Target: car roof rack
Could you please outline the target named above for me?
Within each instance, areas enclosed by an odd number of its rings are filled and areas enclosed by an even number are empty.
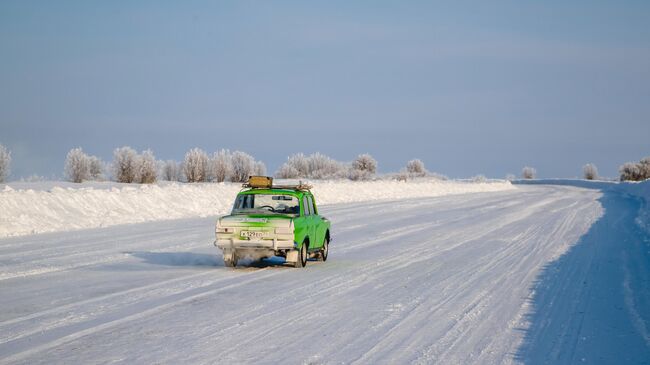
[[[284,189],[300,191],[307,191],[311,190],[312,186],[301,181],[300,180],[299,184],[291,185],[272,185],[271,189]]]
[[[263,176],[250,176],[248,181],[242,185],[243,188],[256,189],[283,189],[301,191],[309,191],[312,187],[312,186],[299,180],[298,184],[285,184],[273,185],[273,177]]]

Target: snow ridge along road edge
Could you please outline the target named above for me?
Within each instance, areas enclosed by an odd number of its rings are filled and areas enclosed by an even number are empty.
[[[22,189],[13,189],[10,183],[0,190],[0,237],[6,237],[51,232],[67,231],[164,220],[213,216],[225,214],[230,210],[235,196],[241,189],[241,184],[231,183],[200,183],[196,184],[166,183],[147,185],[134,185],[110,183],[90,183],[78,184],[78,188],[72,188],[69,183],[59,182],[18,184]],[[376,181],[354,182],[345,180],[337,181],[313,181],[313,191],[320,205],[351,202],[429,197],[468,193],[501,191],[515,189],[508,181],[477,182],[447,181],[426,179],[406,182],[390,181]]]

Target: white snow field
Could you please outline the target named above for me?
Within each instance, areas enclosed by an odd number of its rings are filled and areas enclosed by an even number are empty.
[[[579,187],[547,185],[521,185],[505,191],[324,205],[320,212],[332,220],[333,238],[328,262],[310,261],[305,269],[285,267],[280,259],[251,262],[230,270],[223,266],[221,255],[213,245],[214,217],[173,220],[0,239],[0,364],[102,364],[107,363],[218,364],[499,364],[503,363],[552,364],[639,364],[650,363],[650,236],[635,219],[646,201],[615,189],[587,189]]]
[[[154,185],[144,185],[92,182],[81,184],[58,182],[42,182],[38,183],[11,183],[0,188],[0,237],[6,237],[37,233],[64,231],[170,219],[204,217],[227,213],[231,208],[235,196],[241,189],[241,184],[227,183],[186,184],[178,183],[162,183]],[[488,192],[512,189],[510,182],[500,180],[481,183],[423,179],[409,182],[385,181],[352,182],[347,180],[337,181],[319,181],[314,184],[313,192],[318,196],[320,205],[335,203],[437,196],[475,192]]]

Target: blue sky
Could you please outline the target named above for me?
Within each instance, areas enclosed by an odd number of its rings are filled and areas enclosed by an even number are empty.
[[[187,149],[197,146],[211,152],[223,148],[243,150],[264,161],[272,172],[291,154],[321,152],[345,162],[366,151],[377,158],[381,172],[398,171],[411,158],[421,158],[430,170],[458,178],[482,173],[493,178],[519,172],[524,165],[534,166],[542,177],[577,177],[583,164],[593,161],[604,176],[616,176],[618,165],[650,155],[650,1],[455,1],[451,2],[359,1],[300,2],[296,1],[176,1],[1,1],[0,10],[0,143],[13,150],[13,179],[28,175],[61,176],[66,151],[77,146],[108,161],[114,148],[127,144],[139,150],[151,148],[159,159],[181,159]]]

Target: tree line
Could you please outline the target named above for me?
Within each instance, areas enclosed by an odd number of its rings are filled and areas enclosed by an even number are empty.
[[[627,162],[620,166],[619,167],[619,181],[642,181],[650,178],[650,156],[641,159],[639,162]],[[592,163],[587,163],[582,168],[582,175],[585,180],[598,180],[600,177],[596,165]],[[534,179],[537,173],[536,169],[527,166],[522,169],[521,177],[524,179]],[[512,181],[515,176],[510,175],[505,178]]]
[[[173,181],[198,182],[221,182],[225,181],[238,182],[245,182],[250,175],[266,175],[266,166],[260,161],[256,161],[250,154],[240,151],[221,150],[210,155],[201,149],[195,148],[187,151],[181,163],[171,160],[162,161],[158,160],[150,149],[145,150],[140,153],[128,146],[116,148],[113,152],[113,159],[111,163],[104,163],[96,157],[88,155],[80,148],[75,148],[69,151],[66,157],[64,167],[64,177],[71,182],[80,182],[90,180],[111,180],[122,183],[136,183],[147,184],[154,183],[159,180]]]
[[[88,155],[80,148],[75,148],[69,151],[66,157],[64,167],[64,176],[68,181],[77,182],[92,180],[111,180],[123,183],[153,183],[159,180],[191,182],[246,182],[251,175],[267,175],[265,163],[256,160],[253,156],[241,151],[220,150],[211,155],[199,148],[193,148],[186,153],[182,163],[173,160],[159,161],[151,150],[146,150],[139,153],[131,147],[126,146],[114,149],[112,163],[105,163],[95,156]],[[279,178],[312,178],[317,179],[340,178],[348,178],[352,180],[366,180],[374,178],[377,171],[377,161],[368,154],[359,155],[352,163],[348,164],[336,161],[324,155],[318,153],[308,156],[297,154],[290,156],[287,161],[274,175]]]
[[[188,151],[181,162],[171,160],[161,161],[156,159],[150,148],[139,153],[131,147],[125,146],[114,149],[112,162],[106,163],[96,156],[88,155],[80,148],[75,148],[69,151],[65,159],[64,170],[65,179],[72,182],[79,182],[91,180],[111,180],[124,183],[153,183],[159,180],[193,182],[245,182],[250,175],[266,175],[266,165],[245,152],[222,150],[209,154],[198,147]],[[288,157],[287,161],[274,173],[277,178],[340,179],[367,180],[376,178],[378,162],[369,154],[361,154],[351,162],[340,162],[320,153],[308,155],[298,153]],[[619,181],[639,181],[650,179],[650,155],[637,162],[627,162],[619,167]],[[407,162],[402,171],[391,175],[399,181],[421,177],[432,177],[445,180],[446,176],[428,171],[421,159],[414,159]],[[11,152],[0,143],[0,183],[5,182],[10,173],[12,158]],[[584,179],[595,180],[600,178],[595,164],[589,163],[582,166],[582,175]],[[526,165],[521,172],[522,179],[534,179],[537,175],[536,169]],[[478,175],[473,180],[484,181],[485,177]],[[515,180],[516,176],[508,174],[506,180]]]

